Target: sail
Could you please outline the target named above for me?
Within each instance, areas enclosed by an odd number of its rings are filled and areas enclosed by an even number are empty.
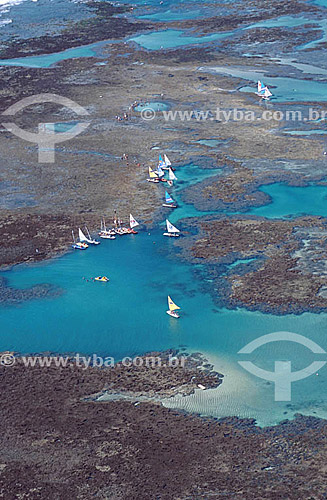
[[[180,309],[180,307],[175,304],[172,300],[170,296],[168,296],[168,306],[170,311],[174,311]]]
[[[80,228],[79,229],[79,238],[80,242],[82,242],[87,241],[87,237],[84,234]]]
[[[166,203],[174,203],[174,200],[173,199],[167,191],[165,193],[165,199]]]
[[[261,81],[258,81],[258,83],[257,92],[260,93],[264,90],[264,86]]]
[[[178,233],[181,231],[175,227],[175,226],[170,223],[168,219],[166,220],[167,230],[170,233]]]
[[[150,166],[149,168],[149,175],[150,179],[153,179],[158,177],[157,173],[152,170]]]
[[[140,224],[134,219],[134,218],[131,213],[130,216],[130,228],[132,229],[137,226]]]
[[[169,168],[169,172],[168,174],[169,180],[177,180],[177,178],[171,168]]]
[[[264,95],[267,99],[268,98],[272,96],[272,94],[268,88],[269,87],[265,87],[264,90]]]
[[[164,158],[164,162],[167,167],[172,165],[171,164],[171,163],[167,155],[165,153]]]
[[[163,160],[161,155],[159,155],[159,160],[158,169],[159,167],[163,167],[165,166],[165,162]]]
[[[156,173],[160,178],[164,176],[165,174],[161,167],[162,166],[158,166],[158,168],[156,172]]]

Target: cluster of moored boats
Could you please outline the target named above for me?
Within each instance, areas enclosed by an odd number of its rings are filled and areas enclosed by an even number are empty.
[[[121,236],[129,234],[137,234],[136,227],[140,225],[130,213],[129,223],[129,227],[124,226],[122,222],[115,213],[112,227],[108,230],[104,217],[101,221],[101,226],[98,234],[101,239],[116,239],[117,236]],[[147,180],[154,183],[165,182],[171,187],[177,179],[167,155],[164,155],[164,160],[160,154],[157,170],[154,170],[149,167],[149,177]],[[92,237],[87,227],[83,231],[80,227],[78,231],[78,240],[75,240],[74,232],[72,230],[73,243],[71,248],[78,250],[85,250],[91,245],[99,245],[100,242]],[[166,220],[166,231],[162,234],[169,237],[180,237],[180,230],[175,227],[167,218]],[[180,318],[178,311],[181,308],[173,302],[170,296],[168,296],[168,307],[167,314],[175,318]],[[165,190],[165,199],[162,206],[170,209],[177,208],[177,204],[169,193]],[[98,276],[92,280],[100,282],[107,282],[110,280],[105,276]],[[164,178],[167,171],[168,173],[168,180]]]
[[[100,238],[105,239],[116,239],[116,236],[121,236],[129,234],[137,234],[137,230],[136,232],[135,229],[139,224],[130,213],[130,222],[129,227],[122,226],[122,222],[119,218],[114,218],[114,224],[111,229],[107,229],[104,217],[101,221],[101,228],[98,234]],[[75,239],[74,233],[72,230],[73,241],[72,248],[79,250],[85,250],[91,245],[97,245],[101,242],[93,238],[92,238],[87,227],[85,227],[84,233],[80,227],[78,231],[79,236],[77,242]]]

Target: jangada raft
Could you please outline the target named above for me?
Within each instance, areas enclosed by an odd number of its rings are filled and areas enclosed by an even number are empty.
[[[265,100],[269,100],[272,95],[272,94],[268,88],[268,87],[263,85],[261,81],[259,81],[258,80],[256,96],[257,95],[263,99]]]
[[[168,185],[171,186],[173,185],[173,181],[176,180],[177,180],[177,178],[173,171],[172,171],[171,167],[169,167],[168,172]]]
[[[149,182],[155,183],[159,183],[160,181],[158,174],[149,167],[149,178],[146,180]]]
[[[163,207],[170,208],[177,208],[177,204],[167,191],[165,193],[165,203],[162,204]]]
[[[133,234],[137,234],[137,232],[134,228],[138,226],[139,226],[139,224],[132,215],[131,213],[130,215],[130,228],[129,233]]]
[[[180,318],[180,315],[176,312],[181,308],[175,304],[172,300],[170,296],[168,296],[168,306],[169,310],[165,312],[172,317],[176,318],[176,319]]]
[[[168,219],[166,219],[166,222],[167,232],[163,233],[164,236],[171,237],[179,237],[180,235],[180,230],[176,228],[173,224],[170,223]]]

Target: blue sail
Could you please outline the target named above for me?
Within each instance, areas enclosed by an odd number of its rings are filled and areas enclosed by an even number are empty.
[[[172,197],[171,197],[167,191],[165,193],[165,197],[166,203],[174,203],[174,201]]]
[[[158,167],[162,167],[165,166],[165,162],[163,160],[161,155],[159,155],[159,162]]]

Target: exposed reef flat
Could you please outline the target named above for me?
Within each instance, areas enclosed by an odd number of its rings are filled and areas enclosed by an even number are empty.
[[[0,494],[29,498],[65,498],[88,499],[93,496],[123,500],[127,498],[153,499],[159,496],[163,499],[224,497],[251,500],[255,498],[269,499],[279,497],[294,499],[320,498],[325,484],[325,474],[322,465],[326,460],[325,438],[327,434],[327,422],[311,417],[298,417],[292,422],[284,422],[276,427],[259,429],[253,421],[228,418],[217,420],[187,415],[159,406],[155,401],[136,405],[127,401],[96,402],[84,400],[88,395],[96,393],[115,380],[121,389],[140,386],[145,391],[153,389],[159,392],[172,384],[170,371],[162,370],[161,379],[149,377],[148,369],[129,370],[101,369],[93,367],[83,370],[73,365],[67,368],[45,367],[24,367],[19,358],[14,366],[0,367],[2,390],[2,403],[0,409],[2,428],[1,437]],[[190,381],[190,375],[205,377],[193,369],[174,376],[173,382],[179,384]],[[152,387],[144,387],[145,376]]]
[[[189,247],[186,241],[179,244],[184,248],[184,256],[198,263],[206,263],[211,281],[210,289],[215,299],[229,307],[243,306],[249,309],[278,314],[300,313],[305,311],[318,312],[326,309],[327,269],[325,265],[327,258],[326,242],[327,238],[327,220],[321,217],[302,217],[289,220],[267,219],[248,216],[244,217],[236,216],[228,218],[222,216],[218,221],[213,217],[208,221],[198,220],[200,231],[194,238],[194,243]],[[235,267],[228,269],[228,265],[240,259],[251,259],[249,263],[241,267],[241,272]],[[196,226],[196,221],[192,219],[192,227]],[[185,228],[191,223],[185,220]]]

